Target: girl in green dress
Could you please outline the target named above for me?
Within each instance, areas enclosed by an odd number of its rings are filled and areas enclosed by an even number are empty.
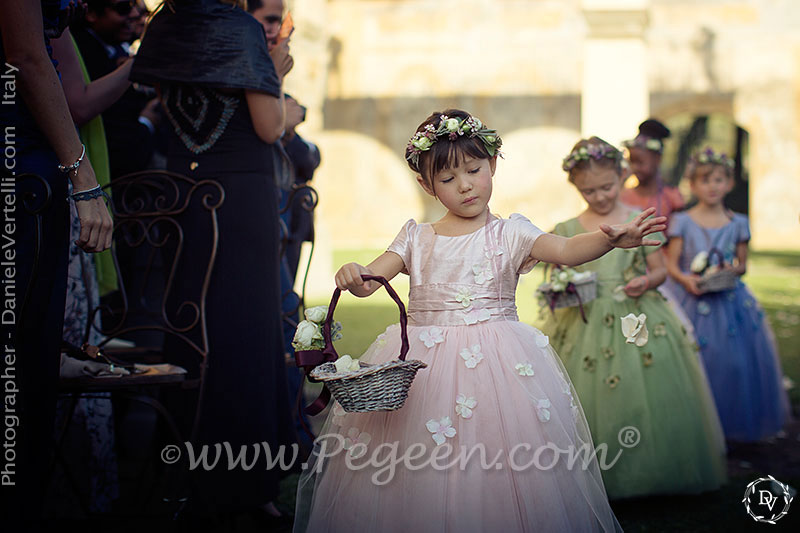
[[[643,247],[613,250],[598,259],[576,267],[577,271],[592,271],[597,273],[597,298],[583,305],[585,322],[578,306],[556,309],[541,327],[562,359],[581,401],[596,447],[607,446],[607,458],[603,477],[610,500],[655,494],[696,493],[717,489],[726,479],[724,440],[717,412],[693,342],[664,298],[655,288],[665,280],[666,271],[663,258],[657,247]],[[621,176],[621,152],[601,139],[594,137],[578,142],[564,162],[563,168],[589,207],[579,215],[557,225],[553,233],[567,237],[631,220],[638,212],[620,202]],[[621,318],[632,313],[637,317],[646,316],[644,326],[636,336],[624,336]]]

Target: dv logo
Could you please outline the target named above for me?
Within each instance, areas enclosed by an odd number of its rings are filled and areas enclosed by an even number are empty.
[[[778,481],[770,475],[765,478],[760,478],[748,484],[742,501],[748,513],[755,521],[765,523],[774,524],[781,518],[787,514],[793,498],[789,486]]]

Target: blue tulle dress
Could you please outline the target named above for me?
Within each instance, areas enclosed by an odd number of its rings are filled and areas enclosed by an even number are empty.
[[[789,402],[783,386],[781,367],[773,334],[765,318],[764,312],[749,289],[739,280],[734,289],[695,296],[689,293],[679,284],[671,280],[670,288],[693,323],[701,353],[726,438],[738,441],[756,441],[777,433],[786,422],[789,415]],[[692,259],[700,252],[716,248],[724,255],[726,262],[731,262],[735,256],[737,243],[750,241],[749,221],[745,215],[734,214],[727,225],[717,228],[705,228],[697,224],[686,211],[673,215],[668,232],[669,238],[678,237],[684,239],[679,264],[682,271],[688,272]]]

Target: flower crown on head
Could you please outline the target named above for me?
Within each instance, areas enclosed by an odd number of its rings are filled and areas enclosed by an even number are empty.
[[[723,153],[717,153],[710,147],[708,147],[694,155],[691,158],[694,163],[699,165],[706,164],[720,165],[730,169],[734,168],[735,164],[734,160]]]
[[[618,162],[622,159],[622,155],[620,151],[614,147],[610,145],[594,143],[590,143],[579,147],[573,150],[568,156],[563,159],[562,169],[567,172],[571,171],[580,161],[587,161],[591,159],[600,160],[606,158],[612,159]]]
[[[639,135],[633,139],[622,142],[623,147],[630,149],[630,148],[637,147],[646,149],[660,154],[663,153],[664,146],[662,140],[644,135]]]
[[[469,115],[466,119],[452,118],[445,115],[440,115],[438,128],[431,124],[427,124],[422,131],[416,132],[409,141],[406,150],[406,159],[412,162],[414,166],[418,166],[419,157],[422,152],[429,151],[433,145],[440,137],[444,137],[453,142],[461,136],[478,137],[484,144],[490,156],[501,155],[499,149],[502,143],[501,139],[497,134],[496,130],[489,129],[477,118]]]

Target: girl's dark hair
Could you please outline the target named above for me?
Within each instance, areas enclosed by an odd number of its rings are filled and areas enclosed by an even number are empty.
[[[671,133],[669,129],[661,122],[650,117],[639,125],[639,134],[652,138],[662,140],[670,137]]]
[[[587,139],[582,139],[576,143],[570,151],[570,155],[576,153],[580,148],[584,147],[588,149],[591,146],[599,146],[604,148],[604,152],[612,156],[593,157],[577,160],[574,165],[568,172],[568,179],[572,184],[576,175],[580,172],[594,168],[613,169],[617,174],[621,175],[622,171],[622,153],[615,147],[606,141],[596,136],[593,136]]]
[[[445,136],[438,137],[429,150],[420,153],[417,165],[409,157],[411,149],[406,148],[406,160],[411,170],[421,175],[424,182],[432,189],[433,183],[433,177],[442,170],[458,166],[468,157],[479,159],[489,159],[493,157],[488,151],[483,141],[478,136],[472,137],[462,135],[451,141]],[[423,131],[428,124],[438,129],[441,115],[445,115],[449,118],[466,119],[471,116],[468,112],[457,109],[448,109],[440,112],[434,112],[419,125],[415,132]],[[498,135],[497,147],[500,146],[501,141]]]

